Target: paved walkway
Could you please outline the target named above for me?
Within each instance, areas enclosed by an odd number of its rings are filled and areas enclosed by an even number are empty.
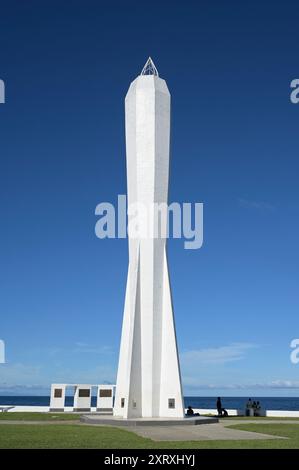
[[[192,440],[196,441],[213,440],[251,440],[288,439],[285,437],[276,436],[267,434],[248,431],[244,431],[230,428],[227,426],[238,424],[248,424],[252,423],[263,424],[295,424],[299,425],[299,420],[248,420],[230,420],[222,420],[218,423],[212,424],[204,424],[196,426],[148,426],[150,425],[144,426],[124,427],[118,426],[117,427],[133,432],[142,437],[148,438],[154,441],[188,441]],[[104,426],[95,424],[92,426]]]
[[[280,439],[280,437],[276,436],[253,432],[231,429],[225,426],[221,423],[212,424],[188,427],[176,426],[167,426],[166,428],[160,427],[148,427],[150,426],[134,428],[133,431],[140,436],[151,439],[155,441],[181,441],[226,440],[248,440],[271,439]]]

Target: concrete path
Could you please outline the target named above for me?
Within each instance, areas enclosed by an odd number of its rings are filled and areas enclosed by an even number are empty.
[[[140,427],[132,429],[132,431],[140,436],[151,439],[154,441],[192,441],[215,440],[248,440],[271,439],[280,439],[280,437],[276,436],[253,432],[236,430],[225,427],[222,423],[215,424],[203,425],[190,427],[174,426],[170,426],[166,428],[159,427]]]
[[[130,430],[143,437],[151,439],[155,441],[166,441],[213,440],[250,440],[273,439],[288,439],[285,437],[276,436],[262,433],[232,429],[228,427],[232,425],[249,424],[295,424],[299,425],[299,420],[261,420],[244,420],[237,419],[235,420],[229,419],[229,421],[222,420],[217,424],[212,424],[188,427],[176,426],[168,426],[167,428],[159,427],[161,428],[148,426],[135,428]]]

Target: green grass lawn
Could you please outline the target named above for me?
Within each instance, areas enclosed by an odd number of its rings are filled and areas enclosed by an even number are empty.
[[[133,449],[143,448],[148,449],[161,449],[165,448],[180,449],[192,448],[196,449],[230,449],[234,448],[239,449],[256,449],[260,448],[271,449],[299,449],[299,424],[240,424],[231,426],[236,429],[245,430],[280,436],[289,437],[285,440],[281,440],[213,441],[209,441],[157,442],[137,436],[134,432],[111,427],[101,427],[64,424],[58,425],[46,425],[4,424],[0,425],[0,448],[72,448]]]
[[[43,448],[47,449],[52,448],[101,448],[105,449],[120,448],[128,449],[137,448],[152,448],[152,441],[148,439],[144,439],[131,432],[110,427],[81,426],[65,424],[66,425],[10,425],[0,424],[0,448]]]
[[[24,421],[52,421],[57,420],[61,421],[70,420],[80,420],[80,415],[71,413],[49,413],[27,412],[0,412],[0,423],[2,420],[17,421],[19,420]]]
[[[299,423],[295,424],[291,423],[273,423],[269,424],[260,422],[262,423],[248,423],[240,424],[229,426],[230,428],[247,431],[255,432],[289,438],[287,439],[280,439],[269,441],[254,441],[254,448],[264,448],[287,449],[299,449]]]

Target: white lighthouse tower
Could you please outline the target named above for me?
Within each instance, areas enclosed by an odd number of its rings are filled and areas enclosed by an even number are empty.
[[[125,418],[184,417],[184,411],[179,363],[168,269],[166,248],[165,227],[160,227],[160,233],[156,228],[157,220],[153,213],[149,218],[139,217],[138,224],[140,234],[146,231],[148,236],[133,237],[129,235],[129,263],[119,361],[117,378],[114,415]],[[170,119],[170,94],[165,81],[159,77],[153,61],[149,58],[140,75],[131,84],[125,99],[126,145],[128,206],[140,203],[149,210],[153,203],[168,203],[169,169]],[[163,235],[153,237],[158,232]],[[159,222],[167,224],[165,219]]]

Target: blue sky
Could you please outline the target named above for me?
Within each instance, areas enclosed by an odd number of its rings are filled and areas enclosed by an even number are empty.
[[[298,2],[283,2],[191,1],[180,2],[90,1],[11,1],[1,5],[0,26],[0,77],[6,84],[6,103],[0,106],[0,200],[1,220],[0,243],[0,338],[6,342],[6,364],[0,364],[0,393],[48,393],[50,382],[115,382],[128,260],[127,240],[98,240],[94,233],[96,204],[103,201],[116,202],[118,194],[126,193],[124,125],[124,97],[130,83],[140,72],[148,56],[152,55],[161,77],[166,79],[172,95],[172,140],[170,202],[204,202],[204,246],[199,250],[184,250],[182,240],[169,240],[169,262],[185,395],[269,395],[296,396],[299,392],[299,366],[290,362],[290,341],[299,336],[298,173],[299,106],[290,102],[290,81],[299,77],[298,44]]]

